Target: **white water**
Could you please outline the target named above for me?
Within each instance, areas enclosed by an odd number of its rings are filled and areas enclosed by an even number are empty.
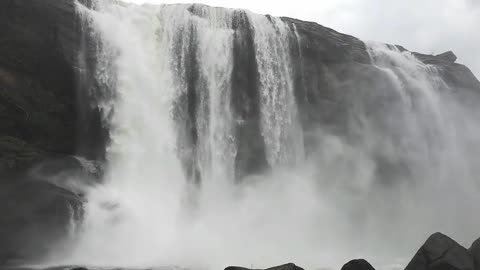
[[[303,161],[303,136],[301,128],[298,124],[298,119],[297,110],[294,98],[294,90],[291,66],[289,39],[293,34],[287,25],[277,18],[271,18],[272,22],[265,16],[261,16],[254,14],[250,14],[249,18],[255,31],[255,43],[256,55],[259,71],[260,91],[262,108],[261,109],[262,135],[264,136],[267,149],[267,160],[271,166],[280,165],[293,164]]]
[[[385,74],[390,87],[352,94],[352,113],[350,126],[355,142],[321,129],[315,133],[319,145],[308,159],[304,159],[302,134],[294,98],[288,36],[294,34],[282,21],[248,13],[253,29],[260,84],[262,130],[269,164],[273,166],[272,172],[246,179],[239,185],[234,184],[233,173],[236,151],[234,121],[230,106],[233,39],[232,20],[234,11],[196,6],[202,16],[191,15],[188,5],[158,6],[126,6],[102,2],[97,11],[81,11],[93,28],[100,44],[97,78],[115,92],[115,98],[101,104],[111,128],[111,143],[108,149],[109,168],[103,185],[96,187],[89,192],[85,219],[81,230],[72,240],[73,247],[68,256],[58,253],[55,262],[103,266],[144,267],[173,265],[195,269],[216,269],[235,264],[260,268],[291,261],[308,268],[337,268],[354,257],[365,257],[381,268],[404,264],[424,239],[432,232],[442,231],[467,244],[476,237],[480,216],[474,214],[480,202],[476,177],[479,171],[475,159],[480,153],[478,148],[480,129],[477,111],[456,100],[432,67],[422,64],[409,53],[376,44],[368,44],[370,56],[381,73]],[[178,141],[179,123],[175,121],[174,106],[187,90],[188,43],[195,36],[197,68],[201,84],[197,112],[198,148],[192,152]],[[185,174],[179,158],[183,155],[195,157],[202,179],[201,188],[193,186]],[[405,166],[386,179],[377,175],[378,159]]]

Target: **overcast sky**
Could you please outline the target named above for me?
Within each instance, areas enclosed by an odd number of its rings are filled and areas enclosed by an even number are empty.
[[[304,20],[314,21],[338,31],[356,36],[364,40],[372,40],[403,45],[408,49],[424,53],[431,53],[438,54],[451,49],[459,58],[458,62],[465,64],[480,78],[480,25],[480,0],[292,0],[286,1],[258,0],[129,0],[129,2],[142,3],[202,3],[217,6],[248,9],[257,13],[292,17]]]

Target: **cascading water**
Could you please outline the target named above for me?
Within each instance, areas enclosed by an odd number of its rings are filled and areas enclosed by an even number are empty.
[[[100,86],[99,103],[110,129],[110,144],[107,150],[108,167],[103,184],[90,189],[81,230],[71,239],[73,247],[64,263],[87,264],[98,266],[142,267],[175,265],[195,269],[214,269],[236,264],[261,268],[289,261],[308,267],[336,267],[353,257],[361,256],[384,265],[402,264],[429,232],[441,230],[465,241],[475,238],[475,224],[480,224],[480,216],[457,217],[456,207],[462,207],[466,213],[473,213],[480,202],[475,177],[479,172],[474,159],[480,152],[478,148],[480,129],[478,110],[464,105],[450,88],[442,81],[438,70],[417,60],[411,53],[401,51],[395,47],[372,43],[367,44],[369,54],[384,83],[384,87],[346,93],[347,114],[346,129],[317,128],[315,135],[316,144],[306,154],[299,110],[296,103],[291,41],[300,41],[294,26],[277,19],[241,11],[194,5],[140,6],[98,1],[94,11],[78,5],[79,11],[91,28],[97,45],[96,79]],[[254,156],[265,156],[266,166],[263,171],[238,173],[238,162]],[[255,67],[254,82],[240,79],[238,65]],[[249,48],[252,41],[253,65],[244,58],[252,55],[238,48]],[[263,150],[245,154],[245,148]],[[251,130],[257,127],[254,117],[258,117],[258,133]],[[239,105],[238,97],[250,101]],[[260,147],[248,148],[249,143]]]
[[[255,41],[256,57],[259,68],[260,98],[262,106],[261,111],[262,133],[265,140],[267,156],[267,160],[271,166],[277,165],[294,164],[303,160],[303,145],[301,128],[298,124],[297,108],[294,98],[294,88],[292,75],[289,42],[290,36],[293,34],[289,27],[277,18],[255,15],[251,13],[249,18],[255,31]]]

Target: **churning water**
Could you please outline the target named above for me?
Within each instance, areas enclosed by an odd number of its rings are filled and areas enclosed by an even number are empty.
[[[480,169],[476,160],[480,153],[480,133],[479,110],[469,105],[444,83],[436,69],[419,61],[411,54],[383,44],[367,44],[369,54],[378,72],[384,76],[389,87],[349,94],[348,137],[320,127],[315,132],[315,147],[306,155],[304,137],[294,93],[291,50],[292,42],[300,42],[293,26],[278,19],[242,11],[195,5],[140,6],[97,1],[95,11],[79,6],[79,12],[88,23],[96,42],[97,62],[95,74],[104,98],[98,101],[110,130],[110,143],[107,150],[108,167],[103,184],[91,189],[85,207],[85,216],[72,240],[66,262],[102,266],[144,267],[173,265],[195,269],[216,269],[235,264],[260,268],[291,261],[309,268],[337,267],[353,257],[365,257],[380,266],[403,264],[430,233],[442,231],[467,244],[477,236],[480,219],[478,208],[480,201],[478,179]],[[252,34],[255,57],[259,132],[268,169],[254,173],[236,174],[241,151],[239,129],[250,124],[234,108],[234,55],[242,27]]]

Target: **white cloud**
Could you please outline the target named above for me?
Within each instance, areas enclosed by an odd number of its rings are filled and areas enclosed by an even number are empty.
[[[401,1],[387,0],[306,0],[284,1],[238,0],[127,0],[136,3],[153,3],[157,4],[166,3],[203,3],[208,5],[248,9],[258,13],[292,17],[304,20],[314,21],[342,32],[356,36],[362,39],[379,41],[403,45],[408,49],[424,53],[441,53],[450,49],[459,57],[458,61],[470,67],[475,74],[480,78],[480,53],[476,53],[480,43],[480,0],[405,0]]]

